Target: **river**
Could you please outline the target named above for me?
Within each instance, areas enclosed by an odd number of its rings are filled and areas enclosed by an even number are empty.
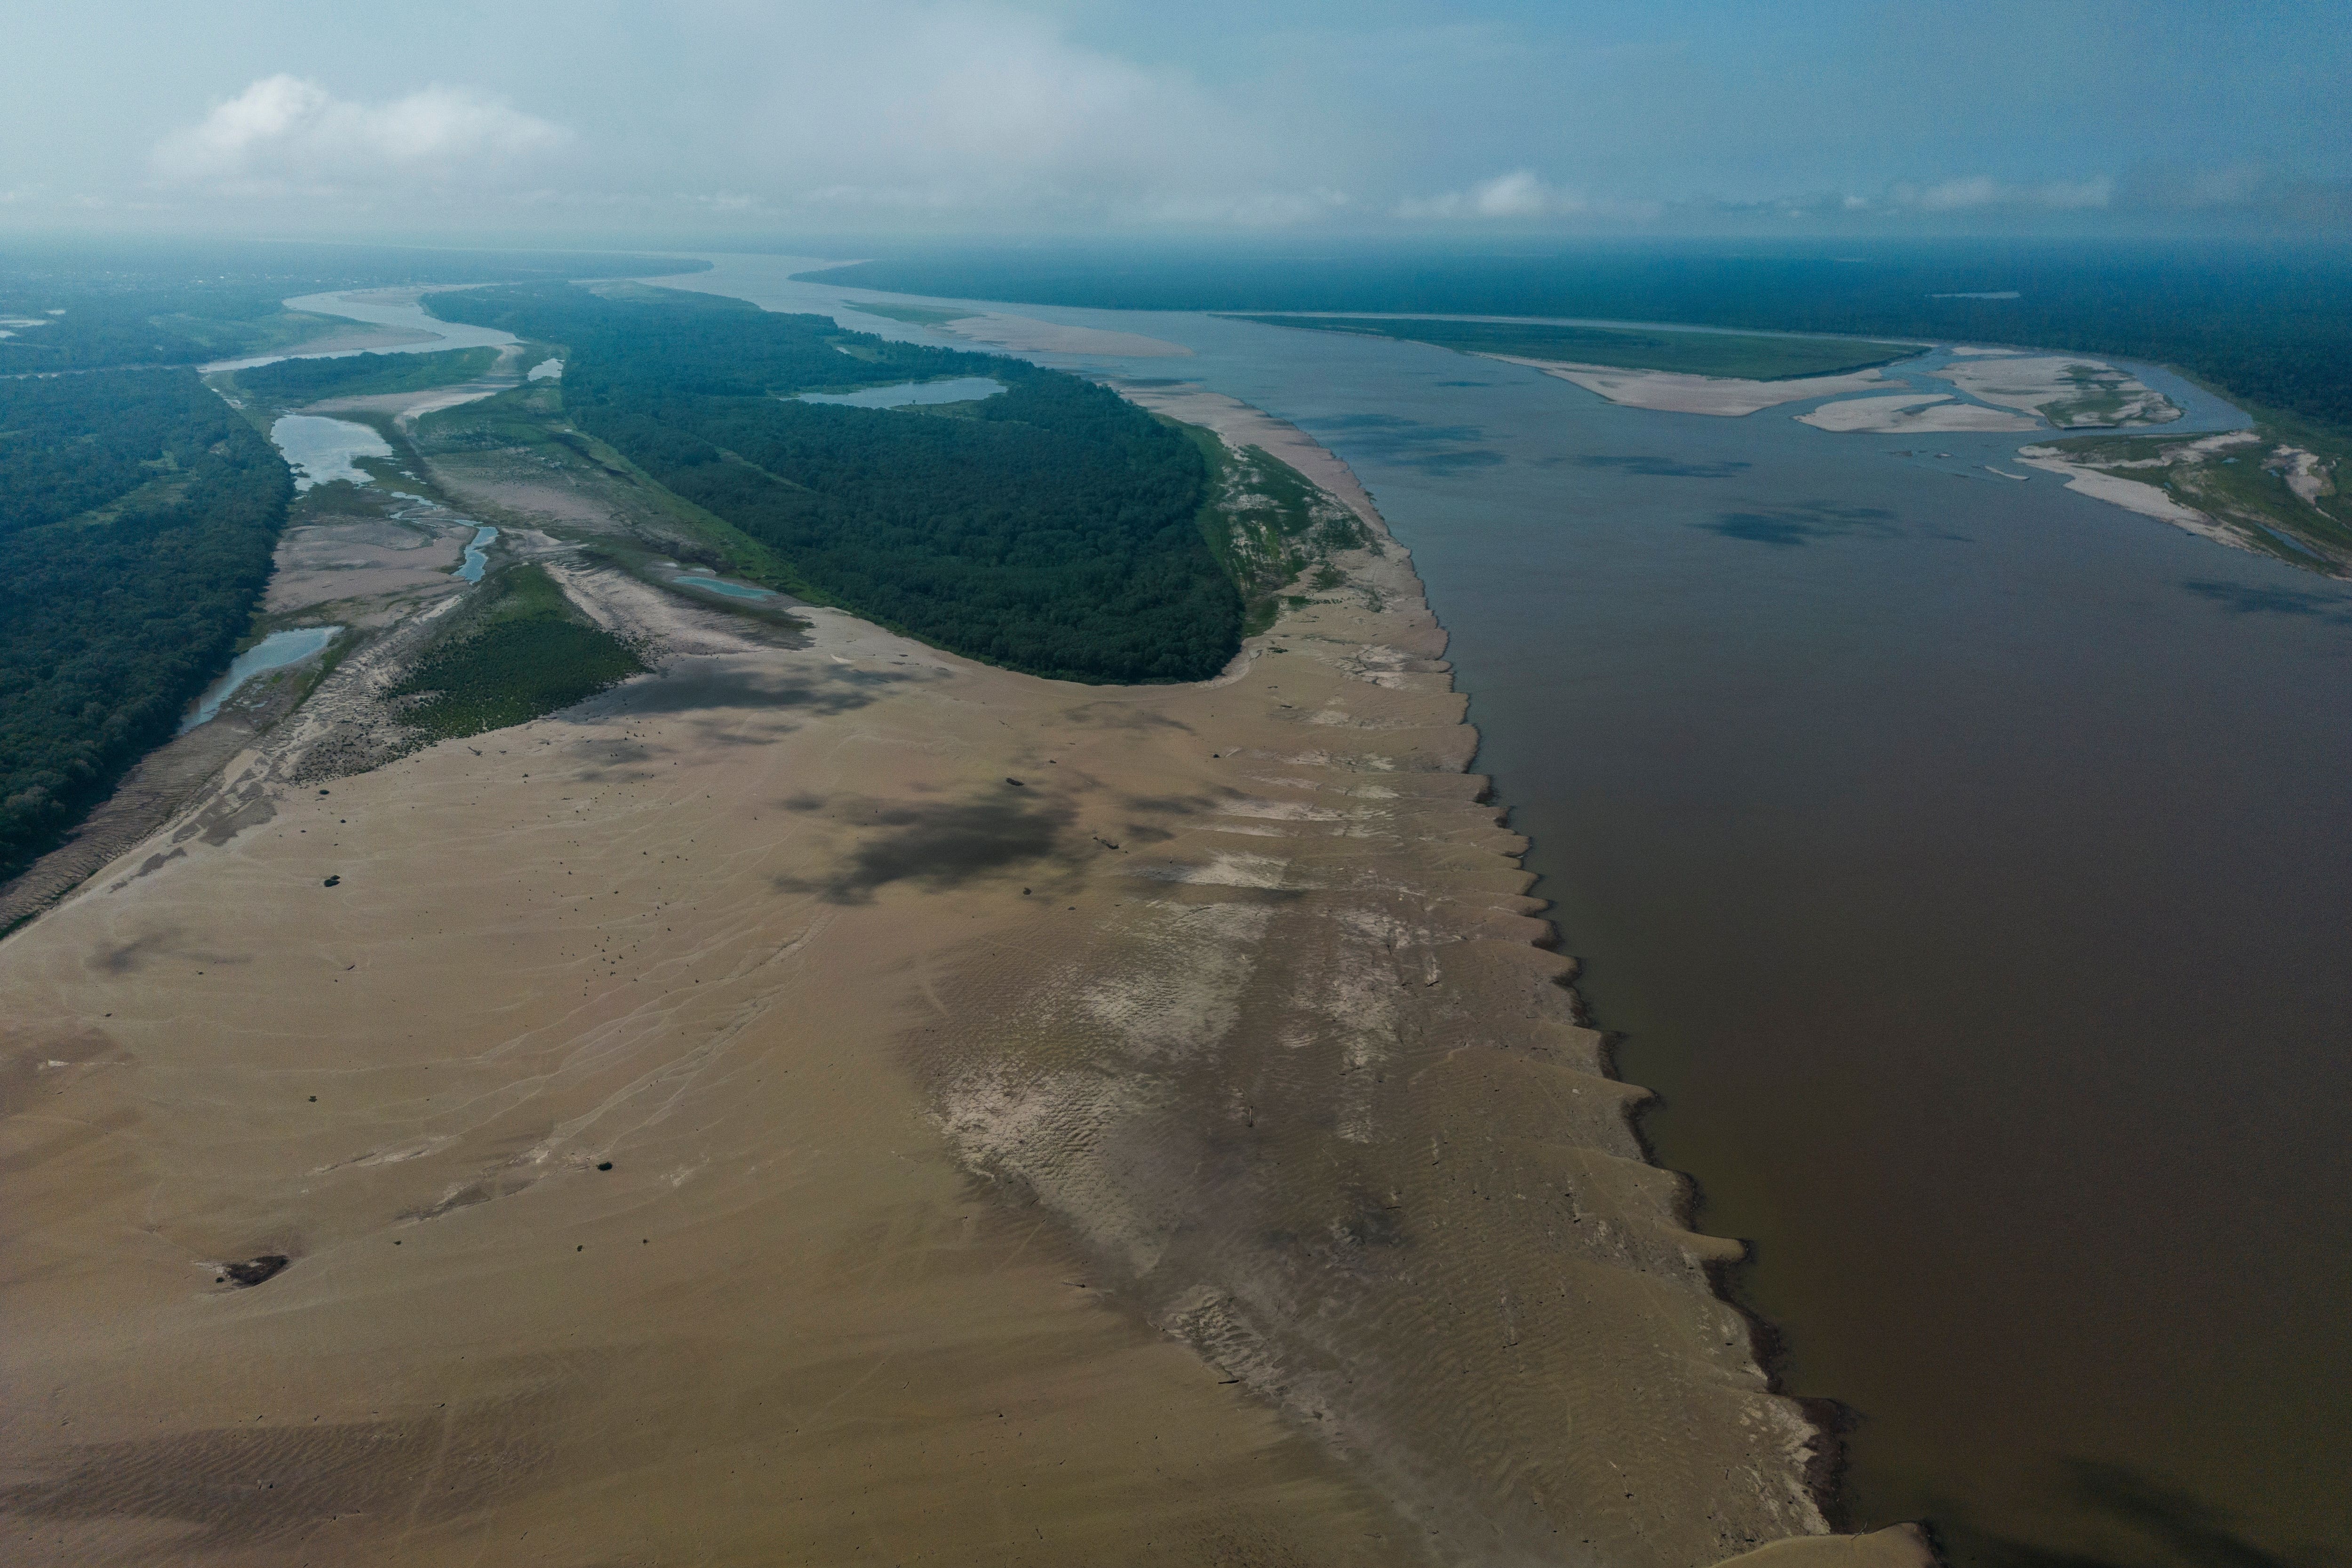
[[[1961,1563],[2294,1560],[2352,1535],[2352,1364],[2342,1246],[2352,1227],[2343,1043],[2352,1037],[2352,590],[2013,473],[2020,435],[1836,434],[1796,423],[1802,403],[1735,419],[1627,409],[1534,371],[1425,347],[1202,318],[994,305],[992,308],[1181,342],[1190,360],[1033,359],[1082,370],[1198,381],[1300,423],[1352,465],[1415,558],[1485,739],[1480,763],[1524,832],[1597,1023],[1623,1034],[1621,1071],[1664,1097],[1644,1125],[1663,1163],[1696,1175],[1706,1228],[1754,1242],[1738,1291],[1780,1333],[1786,1386],[1852,1407],[1845,1504],[1857,1525],[1930,1516]],[[843,291],[787,281],[806,261],[719,256],[715,271],[672,281],[782,308],[833,309]],[[2150,371],[2205,430],[2243,423],[2228,407]],[[971,346],[940,333],[869,317],[855,325],[908,340]]]

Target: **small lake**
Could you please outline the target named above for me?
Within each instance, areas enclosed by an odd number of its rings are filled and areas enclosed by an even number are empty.
[[[487,563],[487,547],[497,538],[499,531],[495,527],[477,524],[477,532],[465,549],[462,562],[456,574],[460,580],[469,583],[478,583],[484,574]]]
[[[687,572],[669,579],[670,585],[697,588],[732,598],[754,601],[763,601],[779,598],[775,591],[747,584],[739,583],[700,573]]]
[[[991,377],[964,377],[871,388],[843,394],[801,393],[798,402],[879,409],[979,401],[1005,392],[1005,385]]]
[[[196,705],[183,720],[178,732],[183,735],[215,717],[225,702],[253,677],[302,662],[324,650],[342,628],[337,625],[281,631],[268,634],[261,642],[236,657],[228,670],[204,693]]]
[[[286,415],[273,423],[269,438],[297,472],[296,490],[303,491],[318,484],[346,481],[361,486],[370,482],[370,476],[354,465],[360,457],[392,458],[393,450],[381,435],[365,424],[312,415]]]
[[[561,380],[564,362],[559,358],[551,357],[533,366],[526,374],[529,381]]]

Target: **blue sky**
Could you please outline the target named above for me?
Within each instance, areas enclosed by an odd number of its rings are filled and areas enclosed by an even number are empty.
[[[2352,216],[2352,141],[2343,106],[2352,41],[2341,5],[1792,0],[1771,4],[1428,4],[1419,0],[1192,0],[1183,6],[1097,0],[932,0],[411,3],[367,8],[233,1],[20,7],[11,21],[12,90],[0,104],[0,232],[79,226],[338,233],[413,230],[616,235],[1274,231],[1503,233],[2342,230]]]

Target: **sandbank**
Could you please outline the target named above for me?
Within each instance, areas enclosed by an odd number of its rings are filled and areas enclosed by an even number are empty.
[[[1057,323],[1010,314],[984,313],[944,322],[939,329],[981,343],[1014,351],[1132,358],[1192,357],[1193,350],[1182,345],[1138,334]]]
[[[1855,392],[1881,389],[1892,383],[1875,368],[1840,375],[1766,382],[1652,371],[1631,371],[1601,366],[1494,354],[1475,356],[1528,367],[1586,388],[1614,402],[1652,410],[1739,417],[1776,405]]]
[[[2322,497],[2333,492],[2333,474],[2317,454],[2304,448],[2280,446],[2274,455],[2284,464],[2280,473],[2283,480],[2298,497],[2316,507]]]
[[[586,610],[641,641],[659,670],[566,713],[337,776],[333,737],[382,666],[348,659],[312,702],[235,757],[193,809],[0,946],[10,1242],[0,1255],[0,1450],[12,1562],[467,1562],[1582,1563],[1690,1568],[1754,1551],[1918,1568],[1916,1536],[1831,1537],[1814,1496],[1826,1439],[1759,1372],[1747,1324],[1711,1288],[1739,1246],[1688,1229],[1686,1184],[1647,1164],[1625,1118],[1643,1092],[1608,1077],[1486,781],[1464,771],[1477,746],[1409,557],[1381,531],[1211,684],[1081,687],[978,665],[822,609],[791,639],[520,535]],[[1337,463],[1288,425],[1180,390],[1183,408],[1314,473]],[[268,1258],[284,1269],[241,1289],[226,1265]]]
[[[2103,361],[2082,357],[2044,355],[1990,358],[1958,362],[1929,373],[1950,382],[1981,402],[2038,416],[2061,428],[2131,426],[2165,423],[2183,417],[2180,408],[2126,372]]]
[[[1792,416],[1799,422],[1833,432],[1932,433],[1970,431],[2021,431],[2037,428],[2037,421],[2016,413],[1954,402],[1948,394],[1908,393],[1886,396],[1860,398],[1829,402],[1807,413]]]
[[[2045,446],[2021,447],[2018,460],[2025,465],[2066,476],[2066,488],[2174,525],[2196,535],[2235,548],[2247,548],[2241,539],[2208,515],[2179,503],[2155,486],[2071,462],[2057,449]]]

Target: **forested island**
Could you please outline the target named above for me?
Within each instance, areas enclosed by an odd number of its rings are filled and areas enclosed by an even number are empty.
[[[2352,433],[2352,321],[2341,306],[2352,286],[2352,262],[2340,248],[2194,243],[1840,242],[1595,244],[1572,250],[1475,255],[1402,247],[1301,258],[1267,251],[935,250],[808,273],[826,283],[913,294],[1108,308],[1549,317],[2015,344],[2171,363],[2242,400]]]
[[[292,486],[288,468],[269,444],[187,370],[121,371],[0,380],[0,879],[18,872],[104,794],[140,755],[169,737],[181,713],[230,657],[264,589]]]
[[[1209,478],[1202,455],[1183,434],[1095,383],[1014,359],[898,342],[843,329],[826,317],[774,314],[732,299],[646,290],[614,298],[563,285],[438,294],[430,308],[446,319],[495,327],[566,350],[562,406],[578,429],[608,444],[667,488],[758,539],[789,565],[791,591],[977,658],[1042,675],[1096,682],[1188,681],[1214,675],[1239,647],[1243,601],[1199,525]],[[1008,390],[978,402],[887,410],[800,402],[793,394],[967,376],[992,376]]]
[[[363,353],[309,359],[288,359],[228,373],[227,383],[270,404],[290,407],[330,398],[414,392],[472,380],[488,372],[500,356],[499,349],[486,347],[426,353]]]

